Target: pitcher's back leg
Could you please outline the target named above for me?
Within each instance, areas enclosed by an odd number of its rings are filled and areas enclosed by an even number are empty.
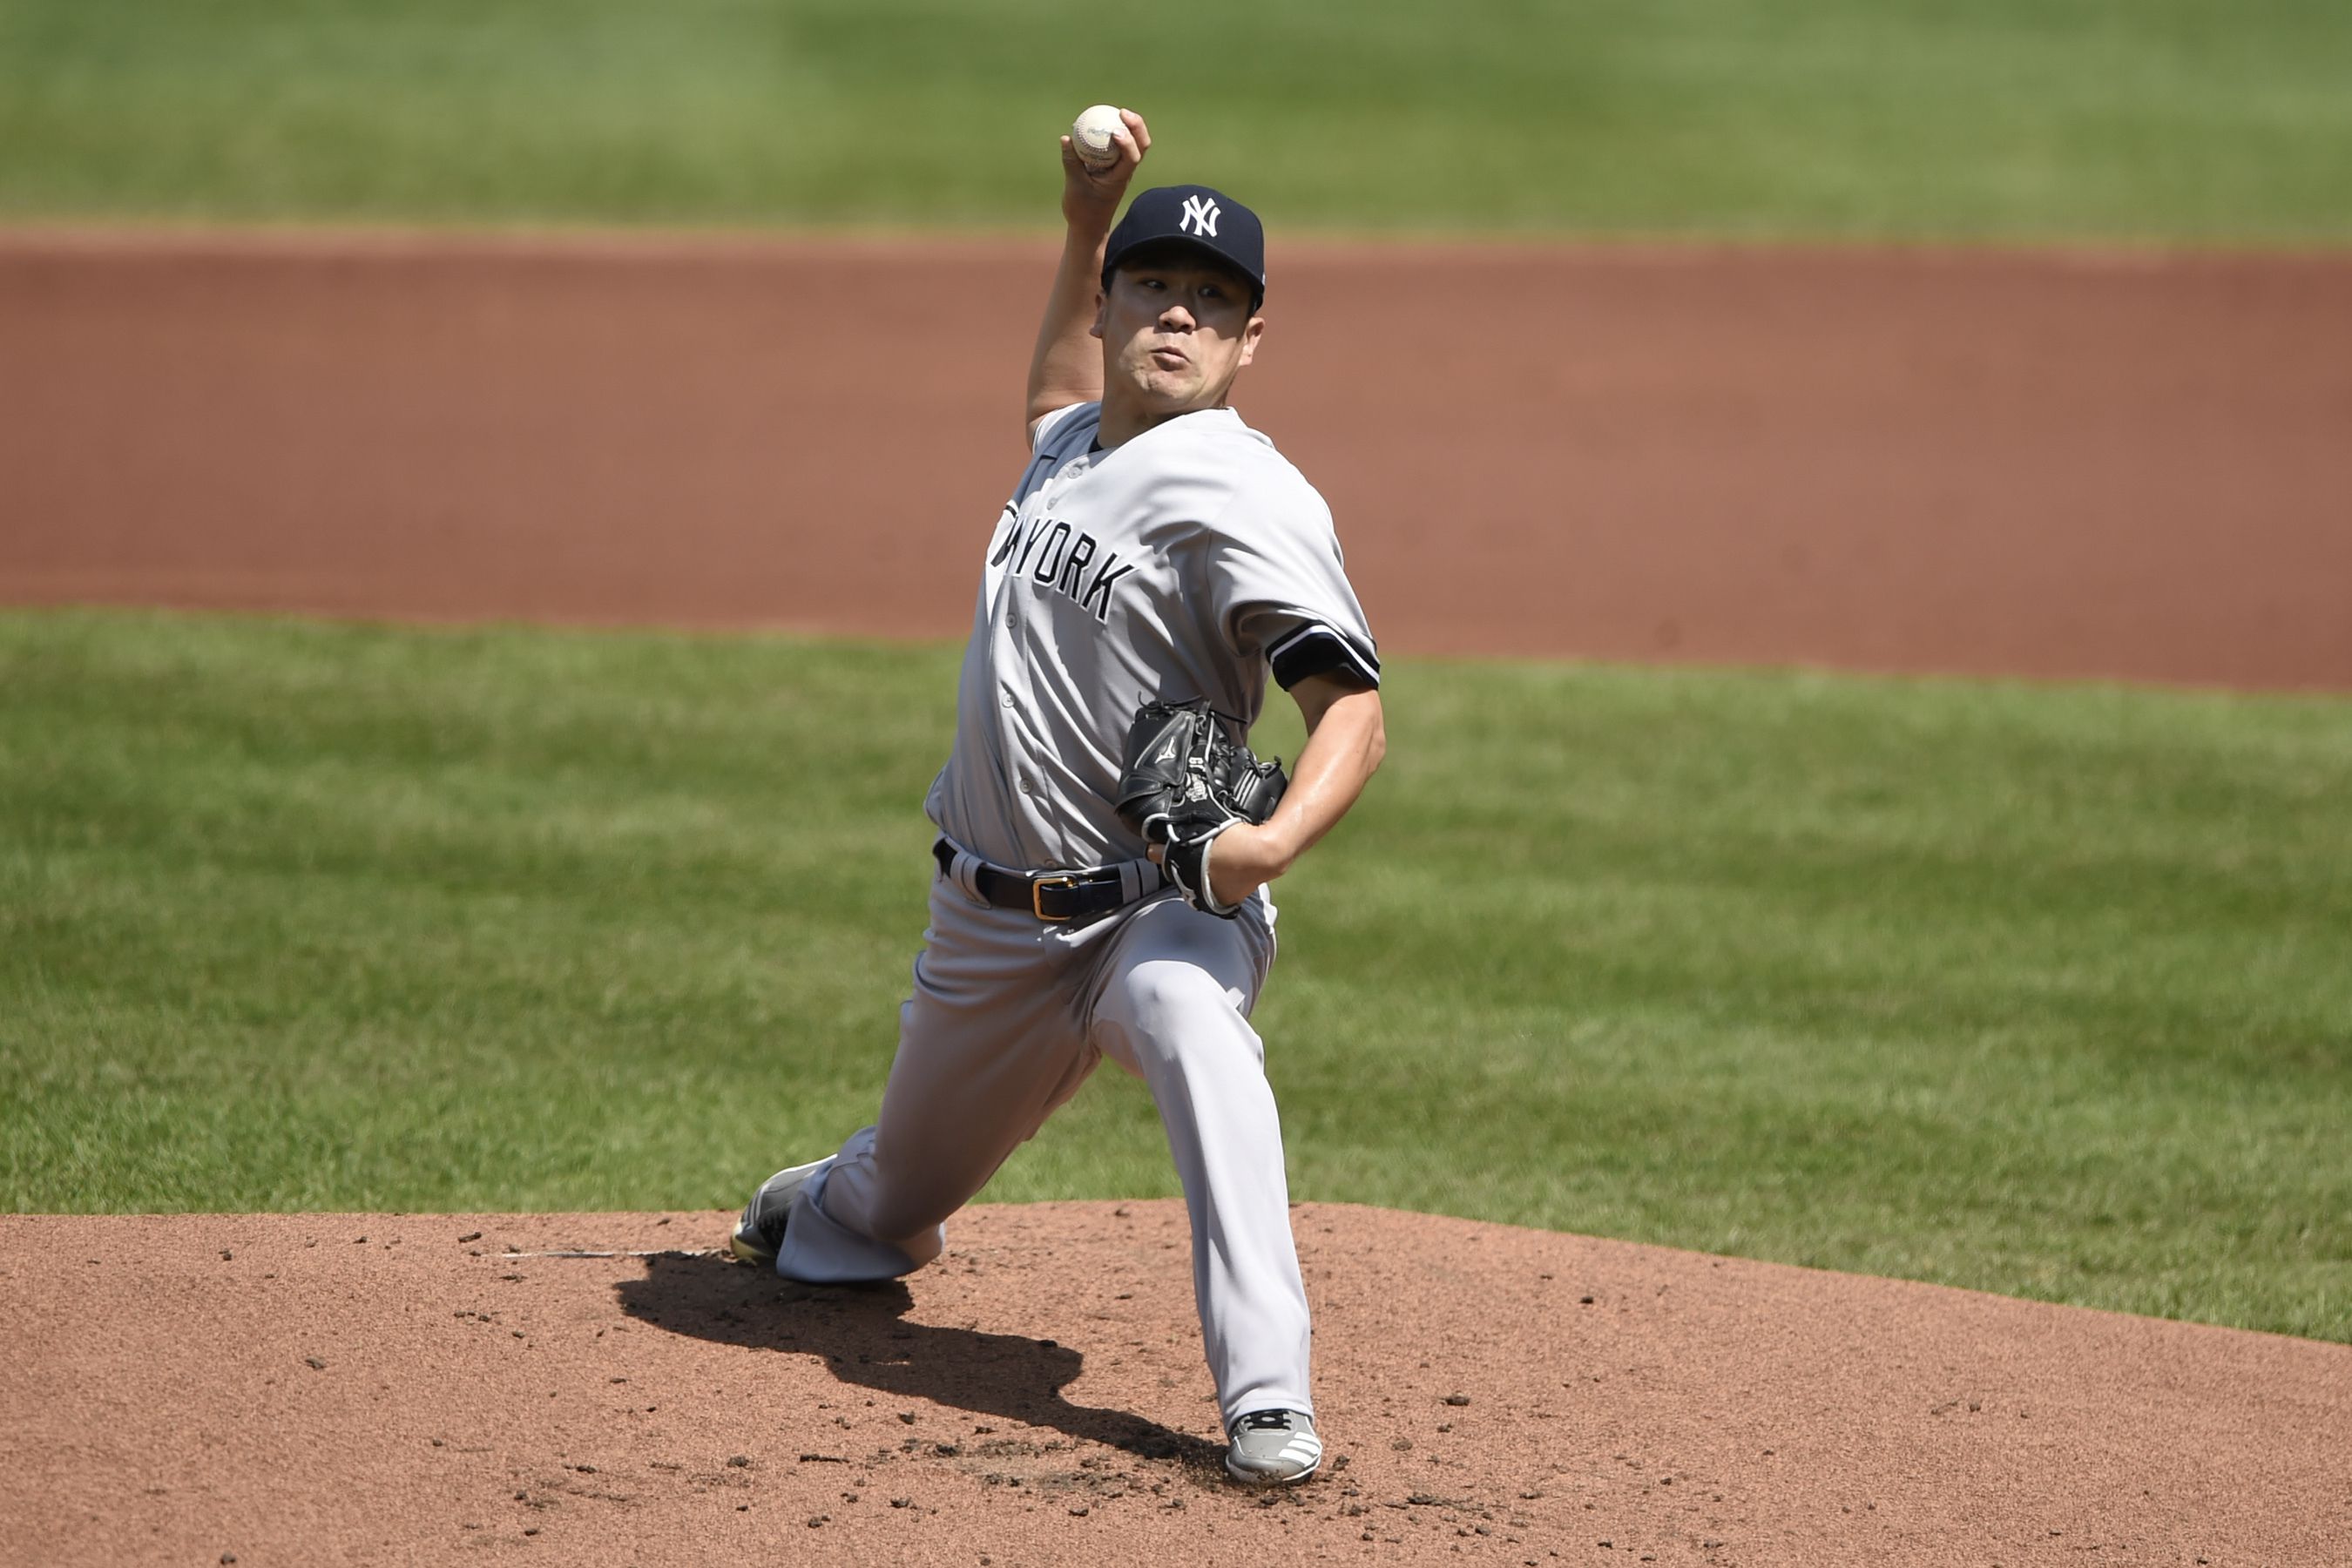
[[[943,879],[934,883],[925,951],[916,963],[914,993],[901,1007],[899,1038],[876,1124],[845,1142],[832,1167],[801,1190],[777,1256],[778,1273],[814,1283],[884,1279],[904,1274],[937,1257],[944,1242],[943,1222],[979,1192],[1007,1157],[1083,1082],[1098,1057],[1081,1031],[1068,967],[1059,953],[1039,944],[1037,921],[1024,914],[977,907]]]

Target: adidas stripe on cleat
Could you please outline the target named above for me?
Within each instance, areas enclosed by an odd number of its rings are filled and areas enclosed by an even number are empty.
[[[809,1180],[834,1163],[834,1155],[782,1171],[770,1177],[754,1194],[730,1235],[730,1248],[740,1261],[772,1268],[781,1248],[793,1200]]]
[[[1270,1409],[1244,1414],[1233,1426],[1225,1464],[1229,1474],[1237,1480],[1255,1486],[1294,1485],[1310,1479],[1319,1469],[1324,1451],[1311,1415],[1302,1411]]]

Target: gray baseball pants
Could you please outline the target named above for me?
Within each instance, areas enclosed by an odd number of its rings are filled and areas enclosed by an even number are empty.
[[[1163,1123],[1190,1215],[1196,1302],[1224,1422],[1271,1406],[1309,1411],[1309,1316],[1290,1226],[1280,1129],[1259,1038],[1248,1020],[1274,956],[1274,936],[1263,895],[1231,921],[1202,914],[1164,892],[1092,921],[1057,924],[982,904],[944,874],[933,879],[927,931],[877,1123],[850,1137],[828,1168],[797,1194],[775,1267],[780,1276],[815,1284],[879,1280],[907,1274],[940,1255],[946,1221],[1108,1057],[1147,1083]]]

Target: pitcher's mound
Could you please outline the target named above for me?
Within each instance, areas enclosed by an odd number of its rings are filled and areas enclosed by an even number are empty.
[[[2352,1562],[2352,1349],[1351,1205],[1302,1205],[1294,1215],[1317,1317],[1318,1414],[1333,1456],[1321,1480],[1262,1496],[1226,1484],[1192,1306],[1183,1210],[1172,1202],[975,1208],[954,1222],[949,1256],[901,1287],[810,1289],[715,1256],[732,1215],[0,1217],[0,1508],[12,1553],[48,1564],[415,1563],[1144,1564],[1329,1561],[1747,1564],[2316,1564]]]

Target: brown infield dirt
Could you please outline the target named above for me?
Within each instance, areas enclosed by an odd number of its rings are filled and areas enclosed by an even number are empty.
[[[2352,1348],[1441,1218],[1320,1205],[1297,1208],[1331,1470],[1309,1487],[1260,1498],[1223,1482],[1179,1205],[979,1206],[955,1222],[946,1259],[900,1287],[813,1290],[714,1256],[730,1215],[0,1217],[0,1559],[38,1564],[520,1562],[1044,1564],[1342,1561],[1838,1565],[2116,1563],[2318,1568],[2352,1563]],[[1242,405],[1333,500],[1360,588],[1391,652],[1534,654],[2352,689],[2352,258],[1326,247],[1276,252],[1270,334]],[[0,235],[0,604],[110,602],[445,619],[504,618],[956,636],[967,621],[977,552],[1018,459],[1013,406],[1048,251],[1017,242],[956,246]]]
[[[14,1562],[91,1563],[522,1563],[940,1564],[1482,1562],[1498,1564],[2342,1564],[2352,1539],[2352,1348],[1451,1219],[1314,1204],[1293,1212],[1317,1322],[1318,1405],[1333,1454],[1326,1479],[1274,1495],[1226,1485],[1190,1294],[1182,1205],[1141,1202],[980,1206],[954,1222],[947,1258],[900,1287],[814,1289],[715,1256],[731,1215],[0,1217],[0,1329],[8,1338],[0,1470]]]

